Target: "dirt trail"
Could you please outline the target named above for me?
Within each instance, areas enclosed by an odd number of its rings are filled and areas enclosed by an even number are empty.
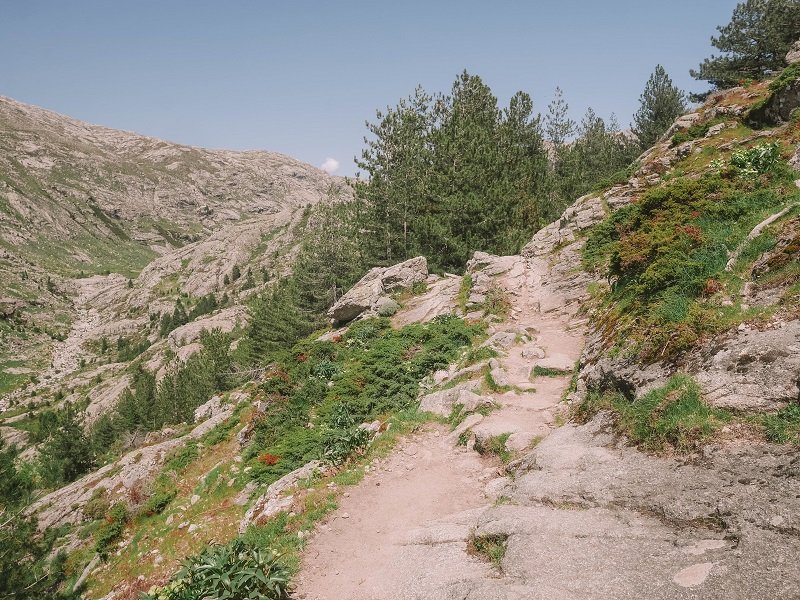
[[[449,583],[484,580],[493,576],[492,565],[468,553],[468,540],[482,511],[495,503],[508,481],[498,460],[457,445],[457,435],[440,426],[430,426],[403,441],[388,459],[375,465],[374,469],[342,498],[339,509],[320,527],[307,545],[295,597],[307,600],[378,600],[400,598],[436,598],[440,587]],[[472,430],[478,438],[509,433],[507,448],[520,451],[550,433],[562,394],[568,383],[568,377],[540,377],[531,382],[531,368],[538,363],[570,367],[578,359],[582,338],[571,330],[568,316],[539,313],[543,265],[516,257],[506,257],[506,270],[496,281],[505,289],[512,304],[511,317],[504,323],[496,325],[489,331],[530,332],[533,339],[509,346],[494,365],[516,391],[492,394],[499,407],[485,417],[471,416]]]

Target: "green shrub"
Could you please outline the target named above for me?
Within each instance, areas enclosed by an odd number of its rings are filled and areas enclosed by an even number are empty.
[[[397,313],[400,307],[396,302],[392,301],[393,302],[387,302],[381,305],[378,310],[378,315],[381,317],[390,317]]]
[[[780,75],[769,84],[769,89],[774,92],[784,89],[796,81],[800,80],[800,63],[795,63],[790,65],[783,70]]]
[[[82,513],[85,518],[89,520],[95,520],[103,518],[108,513],[110,506],[106,488],[99,487],[94,490],[90,499],[82,508]]]
[[[173,451],[166,460],[164,468],[165,471],[171,471],[180,472],[199,456],[199,452],[195,441],[191,441],[183,446]]]
[[[752,178],[768,172],[772,170],[778,165],[780,158],[780,145],[774,142],[761,144],[751,148],[736,150],[731,157],[731,166],[735,168],[743,176]]]
[[[345,404],[340,403],[334,409],[323,439],[324,448],[323,453],[323,458],[333,465],[341,464],[354,454],[363,450],[369,442],[370,437],[368,431],[359,427],[359,423],[353,416]]]
[[[684,178],[646,191],[639,201],[619,209],[591,230],[583,251],[583,267],[588,270],[604,270],[610,285],[605,297],[598,298],[602,309],[597,322],[605,332],[610,345],[624,340],[646,360],[663,359],[687,349],[701,336],[735,325],[737,309],[723,311],[710,300],[735,277],[725,270],[729,255],[744,239],[754,226],[781,206],[796,200],[798,192],[789,185],[791,176],[778,164],[773,164],[775,149],[771,146],[756,149],[741,160],[755,169],[768,169],[756,185],[726,178],[718,174],[708,174],[696,180]]]
[[[162,513],[177,495],[177,489],[172,481],[167,477],[162,475],[156,482],[154,490],[148,499],[141,508],[141,514],[147,516],[151,516]]]
[[[290,598],[288,588],[289,572],[279,561],[274,553],[260,549],[239,538],[223,546],[209,546],[200,553],[184,562],[182,568],[166,586],[153,589],[143,596],[143,600],[197,600],[205,598],[213,598],[235,600],[286,600]]]
[[[95,548],[98,554],[105,559],[108,554],[108,550],[111,545],[118,540],[124,530],[129,519],[129,515],[127,507],[124,502],[118,502],[113,505],[107,514],[104,525],[95,532]]]

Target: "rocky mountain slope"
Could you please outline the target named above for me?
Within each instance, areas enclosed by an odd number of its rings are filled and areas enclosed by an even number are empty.
[[[122,338],[150,342],[149,365],[157,371],[165,362],[164,349],[184,360],[197,346],[199,331],[216,327],[228,331],[247,318],[241,302],[286,270],[306,216],[306,209],[322,201],[334,201],[348,192],[343,182],[292,158],[269,152],[237,152],[196,148],[88,124],[6,98],[0,98],[0,266],[2,273],[0,339],[0,410],[14,409],[11,418],[25,406],[48,404],[57,396],[72,400],[89,397],[89,418],[95,418],[113,403],[127,382],[126,363],[101,355],[100,346]],[[188,324],[163,340],[156,330],[162,314],[172,312],[179,297],[188,304],[209,295],[228,304],[199,324]],[[20,441],[19,433],[4,427],[3,435]]]
[[[775,80],[722,92],[679,121],[616,185],[582,197],[513,257],[475,253],[463,277],[430,275],[423,257],[371,271],[329,310],[335,328],[301,341],[256,378],[201,405],[189,423],[152,432],[113,462],[41,498],[29,510],[41,524],[58,528],[72,582],[87,583],[86,597],[125,600],[170,581],[185,558],[222,547],[237,536],[256,547],[275,550],[295,574],[295,596],[309,600],[589,598],[702,598],[796,597],[800,595],[798,527],[800,416],[800,274],[797,261],[800,206],[800,71],[792,66]],[[237,237],[280,253],[298,216],[289,211],[248,238],[248,219],[155,259],[133,281],[116,274],[80,280],[78,306],[84,311],[49,375],[79,395],[86,377],[93,387],[125,388],[130,373],[112,363],[71,362],[83,331],[134,331],[150,319],[141,306],[172,308],[178,287],[199,294],[219,289],[219,266],[202,273]],[[159,337],[151,327],[152,344],[142,356],[156,373],[177,356],[194,352],[203,319],[232,328],[245,317],[236,302]],[[240,298],[249,293],[231,271],[221,287]],[[89,414],[103,407],[89,392]]]

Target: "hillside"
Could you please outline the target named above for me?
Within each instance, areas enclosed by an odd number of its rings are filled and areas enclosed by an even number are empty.
[[[800,442],[800,295],[797,253],[800,206],[800,99],[796,66],[773,80],[715,94],[694,112],[681,117],[623,179],[579,199],[513,257],[475,253],[463,276],[431,274],[423,257],[371,270],[329,309],[334,325],[276,353],[264,368],[212,386],[202,379],[189,417],[116,445],[106,464],[42,496],[27,510],[57,534],[70,583],[86,583],[86,598],[131,599],[153,588],[150,597],[171,600],[194,589],[208,565],[238,573],[255,565],[282,591],[291,577],[294,597],[320,600],[342,598],[493,598],[580,597],[641,598],[719,598],[793,597],[799,594],[797,447]],[[131,398],[153,393],[136,364],[173,386],[161,400],[180,390],[180,372],[227,376],[248,313],[240,301],[251,293],[232,272],[232,265],[262,265],[254,256],[283,256],[301,214],[288,208],[267,217],[233,223],[153,259],[130,284],[122,274],[74,279],[80,326],[57,349],[49,381],[59,381],[63,400],[85,398],[88,421],[108,412],[123,389],[132,388]],[[224,289],[234,301],[163,334],[147,314],[161,303],[161,315],[172,311],[180,290],[193,299]],[[149,344],[133,362],[114,363],[89,342],[101,335],[148,335]],[[202,326],[231,332],[232,338],[199,338]],[[174,575],[189,556],[197,581]],[[173,376],[181,356],[201,357]]]
[[[82,379],[64,386],[82,385],[90,395],[94,392],[85,384],[100,373],[120,371],[96,352],[103,339],[114,344],[120,337],[157,342],[150,331],[150,320],[173,310],[178,296],[189,304],[206,295],[229,296],[228,314],[244,314],[236,307],[241,287],[262,288],[266,279],[286,270],[295,238],[294,228],[303,221],[304,209],[346,193],[343,183],[315,168],[285,156],[267,152],[236,152],[196,148],[88,124],[6,98],[0,98],[0,266],[4,274],[0,295],[4,316],[0,323],[0,404],[7,409],[22,402],[22,393],[37,405],[59,393],[58,383],[84,365]],[[229,330],[236,319],[220,317]],[[234,272],[243,276],[234,282]]]

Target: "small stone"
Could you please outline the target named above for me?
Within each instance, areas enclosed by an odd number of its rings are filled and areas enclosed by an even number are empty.
[[[194,505],[201,499],[199,495],[195,494],[191,496],[190,500],[190,504],[193,505]]]
[[[199,526],[195,524],[191,524],[188,528],[188,533],[194,533],[199,527]]]
[[[349,514],[345,512],[346,513],[342,513],[341,518],[344,519],[348,519],[350,518]]]

